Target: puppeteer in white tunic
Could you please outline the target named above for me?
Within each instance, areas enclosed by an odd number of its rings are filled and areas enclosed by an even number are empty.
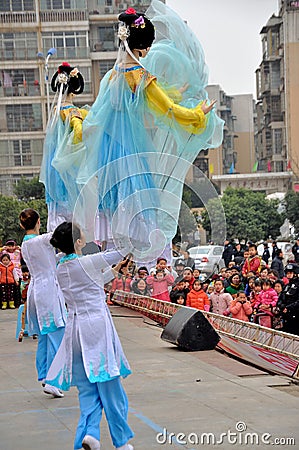
[[[105,300],[104,283],[115,277],[110,266],[118,262],[121,255],[116,251],[110,251],[96,254],[79,257],[75,254],[67,256],[61,260],[57,270],[57,276],[67,305],[68,315],[64,338],[47,375],[47,383],[68,391],[71,385],[76,385],[76,381],[73,377],[72,371],[73,357],[73,351],[81,351],[85,373],[90,382],[95,383],[109,381],[120,376],[125,377],[131,373],[129,365],[124,353]]]
[[[48,233],[41,235],[30,234],[25,236],[21,248],[22,256],[28,267],[31,277],[28,290],[27,301],[27,310],[29,334],[46,334],[55,332],[59,328],[65,326],[66,320],[66,312],[64,299],[57,280],[56,267],[57,262],[55,251],[50,242],[53,233]]]

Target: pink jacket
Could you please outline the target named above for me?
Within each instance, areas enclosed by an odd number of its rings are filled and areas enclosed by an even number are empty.
[[[254,305],[255,308],[259,308],[257,307],[262,304],[267,305],[276,306],[277,300],[278,300],[278,296],[276,292],[273,288],[271,288],[265,291],[263,289],[259,294],[258,298]]]
[[[253,310],[249,300],[242,304],[237,299],[233,299],[230,305],[230,312],[232,313],[232,317],[241,320],[245,321],[249,321],[248,315],[249,316],[252,314]]]
[[[152,297],[156,298],[157,299],[166,301],[170,301],[169,293],[168,290],[168,286],[172,285],[174,281],[174,277],[169,273],[164,276],[163,280],[157,280],[156,277],[152,276],[148,276],[146,280],[147,284],[148,284],[152,291]]]
[[[225,293],[223,288],[223,290],[219,293],[213,292],[210,296],[210,300],[212,308],[212,312],[218,314],[224,315],[228,315],[229,313],[229,307],[231,302],[233,298],[232,297],[229,293]]]

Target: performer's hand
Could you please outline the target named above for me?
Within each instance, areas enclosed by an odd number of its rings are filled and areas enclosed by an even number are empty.
[[[202,104],[201,103],[201,108],[204,113],[204,114],[208,114],[213,108],[216,102],[216,100],[212,100],[208,106],[207,104],[207,100],[204,100]]]
[[[188,83],[185,83],[183,86],[178,89],[178,91],[182,94],[188,89],[189,85]]]

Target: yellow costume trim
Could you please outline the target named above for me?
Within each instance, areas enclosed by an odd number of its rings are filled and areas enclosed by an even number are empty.
[[[170,98],[167,95],[157,84],[156,80],[152,80],[148,85],[146,89],[146,94],[149,106],[153,110],[160,116],[166,116],[169,118],[173,118],[188,132],[195,134],[201,133],[205,130],[207,122],[207,118],[201,108],[201,104],[199,104],[194,108],[186,108],[177,104]]]
[[[74,131],[73,142],[73,144],[78,144],[76,143],[82,142],[82,124],[83,120],[87,117],[88,112],[87,110],[83,108],[79,108],[74,106],[74,107],[63,109],[60,112],[61,117],[64,123],[67,119],[69,122],[70,128]]]
[[[174,88],[170,88],[162,89],[158,84],[155,77],[148,73],[142,68],[137,68],[139,69],[124,71],[123,73],[128,84],[133,93],[135,93],[138,86],[146,74],[145,85],[145,92],[149,108],[162,118],[173,119],[186,131],[193,134],[200,134],[205,130],[208,118],[201,109],[201,102],[194,108],[188,108],[178,105],[182,98],[182,96],[180,92]],[[111,79],[116,75],[116,71],[114,69],[109,79]]]

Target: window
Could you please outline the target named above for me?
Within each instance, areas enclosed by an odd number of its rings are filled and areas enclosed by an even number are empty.
[[[37,37],[36,33],[22,32],[24,33],[0,33],[0,59],[3,60],[36,59],[37,45]]]
[[[42,130],[42,119],[41,104],[16,104],[14,105],[6,105],[6,114],[7,128],[9,132],[29,131],[33,131]]]
[[[60,59],[87,58],[89,56],[88,31],[66,31],[64,32],[49,32],[43,33],[43,48],[48,49],[53,47],[57,49],[57,58]]]
[[[3,96],[39,96],[40,94],[39,76],[38,69],[9,69],[5,70],[0,70],[0,78],[3,89]]]
[[[115,31],[113,26],[111,25],[106,25],[98,28],[98,36],[99,42],[101,45],[101,51],[114,51],[117,47],[116,48],[115,35]]]
[[[49,10],[67,10],[65,9],[79,10],[86,9],[86,0],[40,0],[40,7],[42,11]]]
[[[14,165],[17,166],[30,166],[33,164],[32,163],[30,141],[31,140],[15,140],[13,141],[13,145]]]
[[[99,62],[100,75],[101,79],[114,65],[115,60],[104,60]]]
[[[280,129],[274,129],[274,154],[281,154],[282,152],[282,130]]]
[[[34,11],[34,1],[32,0],[1,0],[0,3],[0,10],[1,12],[20,11]]]

